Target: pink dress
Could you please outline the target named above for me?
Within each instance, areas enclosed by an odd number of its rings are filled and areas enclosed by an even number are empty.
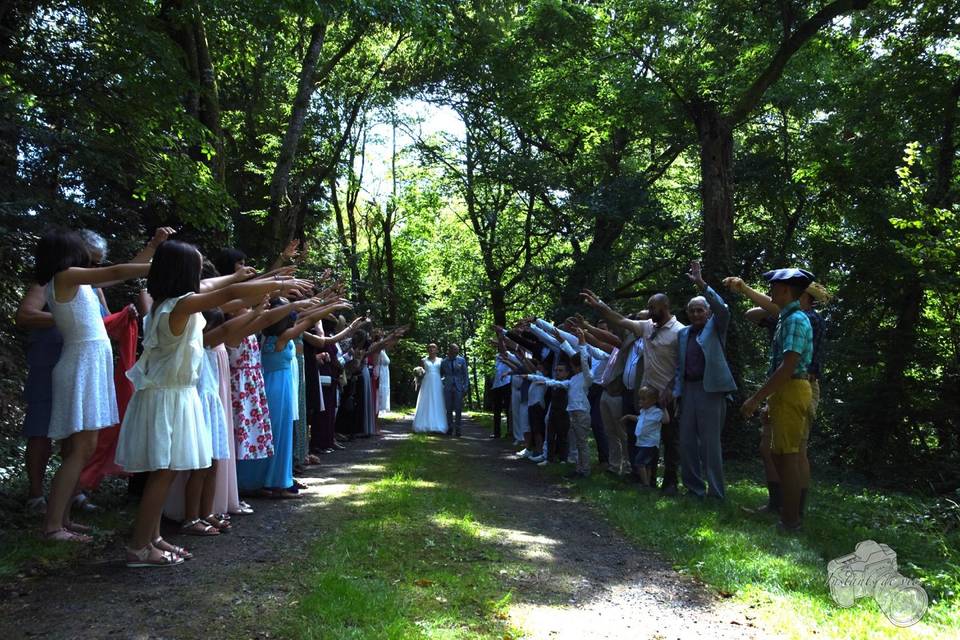
[[[230,453],[230,460],[217,465],[215,496],[214,494],[214,513],[238,513],[240,509],[236,472],[236,438],[228,438]],[[213,349],[217,358],[220,377],[219,382],[220,394],[224,407],[231,407],[231,373],[229,356],[226,347],[222,344]],[[228,431],[233,431],[233,411],[225,411]]]
[[[259,344],[255,337],[247,336],[237,348],[228,348],[230,371],[231,401],[234,432],[236,439],[236,461],[263,459],[274,455],[272,432],[262,370]]]

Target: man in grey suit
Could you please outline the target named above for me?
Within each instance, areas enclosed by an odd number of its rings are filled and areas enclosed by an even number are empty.
[[[443,386],[448,428],[447,434],[456,437],[460,437],[461,433],[463,396],[467,393],[469,386],[466,361],[463,357],[459,356],[459,345],[451,343],[447,355],[441,363],[440,372]]]

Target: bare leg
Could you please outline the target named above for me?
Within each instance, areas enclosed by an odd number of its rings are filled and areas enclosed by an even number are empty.
[[[794,527],[800,524],[799,510],[800,506],[800,456],[797,452],[789,454],[777,454],[773,456],[778,469],[780,479],[781,497],[782,502],[780,511],[781,521],[786,527]]]
[[[185,486],[185,496],[184,517],[185,523],[194,520],[201,516],[201,499],[208,469],[198,469],[191,472]]]
[[[760,455],[764,465],[765,474],[767,482],[779,482],[780,480],[777,469],[771,451],[771,426],[769,421],[765,420],[763,426],[759,449]]]
[[[31,437],[27,440],[25,456],[26,467],[29,483],[29,498],[44,497],[44,479],[49,460],[52,453],[52,441],[46,437]]]
[[[151,543],[159,534],[159,526],[163,509],[169,489],[176,475],[176,471],[166,470],[158,470],[151,473],[146,482],[134,526],[132,541],[133,548],[141,549]]]
[[[214,513],[214,500],[216,488],[216,475],[218,460],[212,460],[211,466],[207,469],[203,470],[205,473],[199,505],[199,514],[209,515]]]
[[[44,533],[51,533],[64,527],[69,520],[69,511],[73,495],[78,483],[80,474],[89,459],[95,451],[98,431],[82,431],[74,434],[65,440],[63,448],[63,462],[52,480],[48,506],[44,523]]]

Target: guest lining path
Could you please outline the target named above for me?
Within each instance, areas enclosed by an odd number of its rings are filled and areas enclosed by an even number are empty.
[[[297,600],[292,581],[264,581],[260,574],[278,568],[296,573],[299,551],[350,514],[336,501],[354,486],[379,480],[392,446],[410,436],[410,420],[386,423],[382,437],[353,441],[348,449],[323,458],[324,463],[309,470],[303,479],[309,486],[304,500],[254,502],[255,515],[235,517],[236,529],[224,538],[168,537],[194,551],[197,558],[176,568],[132,571],[122,566],[120,538],[65,571],[0,582],[0,638],[277,638],[277,632],[262,628],[262,617]],[[754,626],[748,610],[724,600],[699,583],[674,571],[660,556],[631,545],[597,513],[529,461],[515,459],[509,442],[488,439],[486,432],[468,420],[462,439],[432,438],[427,445],[439,455],[454,455],[463,460],[462,489],[471,492],[485,504],[484,524],[502,532],[500,542],[512,556],[530,559],[533,572],[503,578],[513,592],[510,621],[530,638],[610,639],[681,638],[768,638],[772,634]],[[315,510],[325,510],[319,519]]]

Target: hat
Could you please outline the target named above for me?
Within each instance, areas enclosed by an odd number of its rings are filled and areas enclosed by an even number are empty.
[[[805,291],[809,295],[820,304],[825,304],[829,303],[833,296],[827,291],[823,285],[818,282],[812,282]]]
[[[791,284],[807,286],[815,280],[815,275],[805,269],[791,268],[782,268],[769,271],[764,273],[762,277],[770,283],[781,282]]]

